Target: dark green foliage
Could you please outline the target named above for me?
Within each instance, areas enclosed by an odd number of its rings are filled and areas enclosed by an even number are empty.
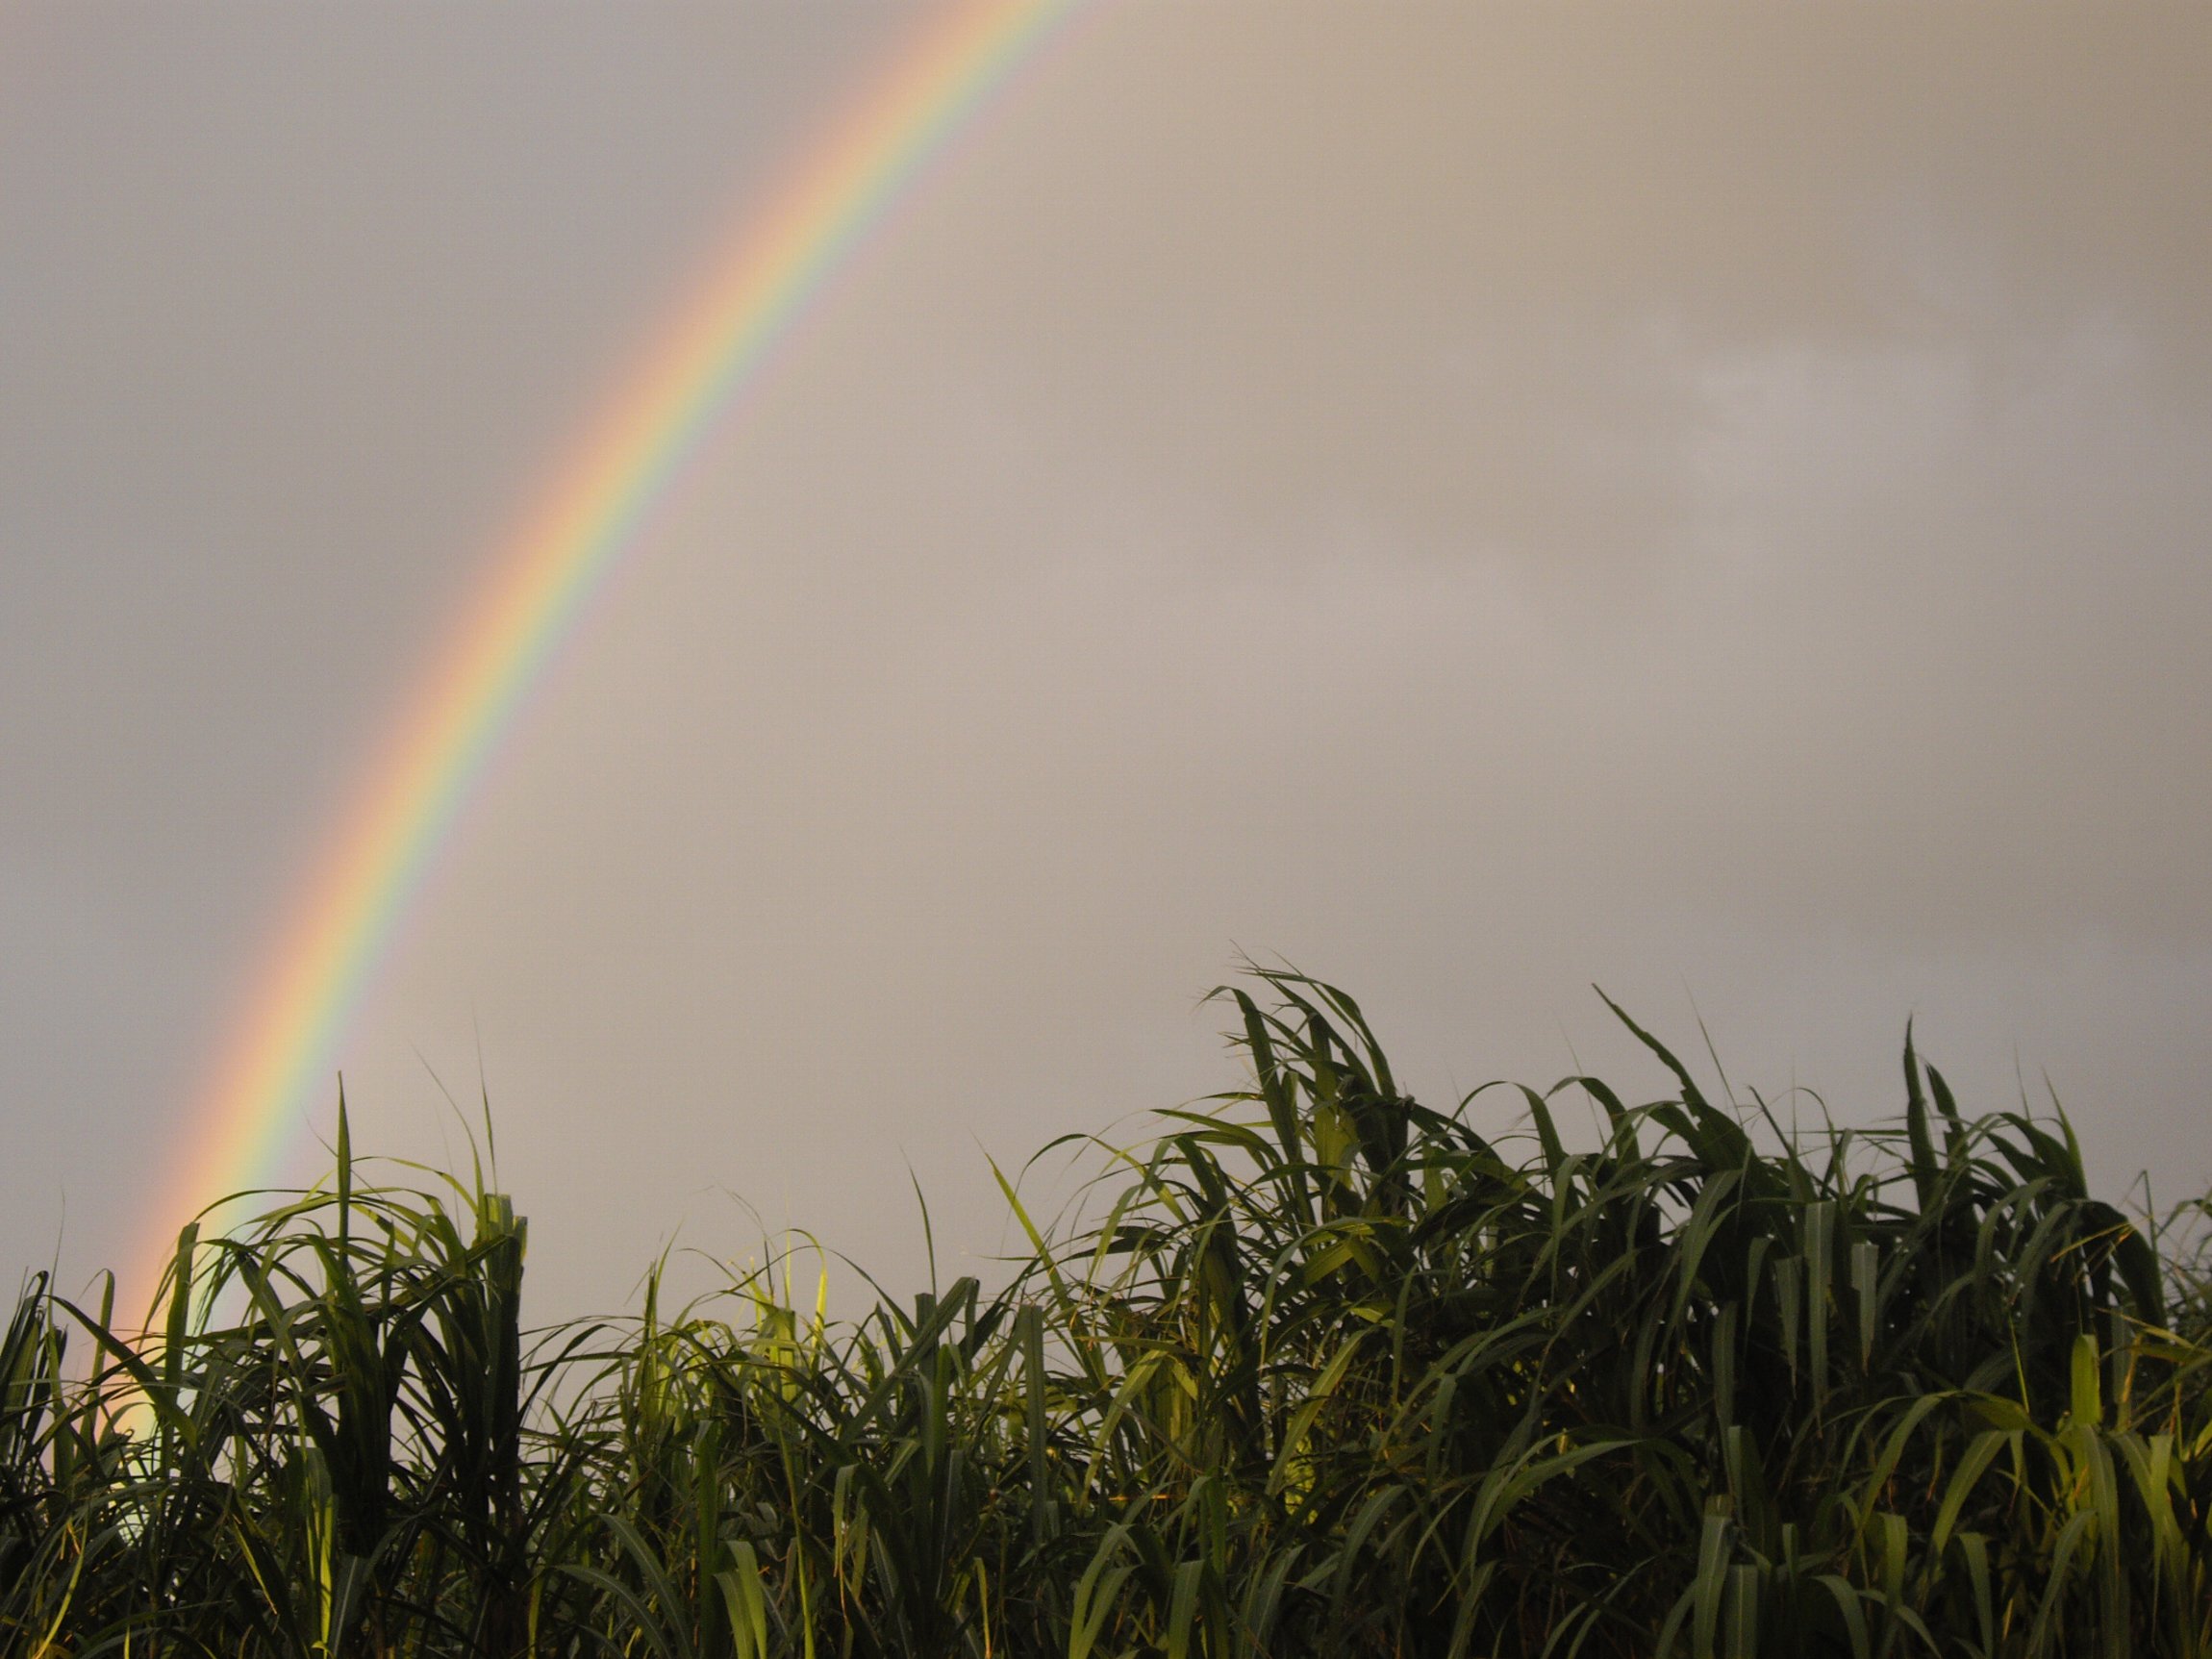
[[[1671,1097],[1634,1108],[1595,1078],[1517,1093],[1528,1131],[1501,1144],[1403,1094],[1354,1002],[1329,986],[1279,972],[1219,994],[1235,1010],[1251,1090],[1163,1118],[1149,1144],[1100,1152],[1091,1221],[1055,1233],[1006,1194],[1033,1246],[995,1295],[971,1279],[835,1327],[763,1270],[697,1308],[526,1336],[519,1318],[525,1227],[482,1179],[361,1189],[341,1120],[337,1178],[223,1240],[186,1231],[146,1335],[30,1284],[0,1345],[0,1645],[19,1655],[633,1654],[638,1659],[903,1659],[910,1655],[1728,1654],[2202,1654],[2212,1647],[2212,1295],[2187,1228],[2152,1229],[2091,1196],[2064,1118],[1966,1117],[1907,1039],[1902,1125],[1791,1135],[1764,1108],[1712,1102],[1667,1048],[1629,1022],[1673,1080]]]

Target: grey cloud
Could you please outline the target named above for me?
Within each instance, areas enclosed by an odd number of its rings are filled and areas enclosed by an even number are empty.
[[[1904,1016],[1982,1104],[2006,1104],[2047,1064],[2115,1181],[2155,1157],[2176,1182],[2212,1176],[2193,1093],[2207,1068],[2208,520],[2207,25],[2152,9],[1895,15],[1137,5],[1103,10],[1031,72],[841,282],[771,384],[732,416],[541,691],[452,844],[344,1053],[364,1140],[435,1155],[451,1117],[483,1067],[551,1304],[606,1302],[678,1221],[716,1249],[753,1242],[724,1187],[873,1261],[911,1266],[910,1157],[952,1249],[989,1250],[993,1196],[974,1142],[1002,1154],[1230,1082],[1201,993],[1241,947],[1284,953],[1358,990],[1429,1093],[1638,1059],[1605,1025],[1589,980],[1694,1043],[1693,998],[1741,1080],[1816,1085],[1848,1115],[1888,1110]],[[63,1114],[149,1139],[171,1123],[353,765],[489,544],[693,263],[900,19],[856,8],[584,13],[164,14],[150,46],[112,13],[54,25],[51,87],[1,102],[1,277],[0,914],[12,928],[0,1048],[13,1214],[99,1184]],[[123,1232],[129,1194],[79,1212],[88,1257]]]

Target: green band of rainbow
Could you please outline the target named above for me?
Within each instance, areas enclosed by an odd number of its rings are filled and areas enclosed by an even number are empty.
[[[753,383],[770,348],[922,167],[1036,49],[1077,0],[958,0],[935,15],[760,214],[750,216],[707,283],[675,318],[501,552],[435,669],[415,690],[274,951],[189,1128],[173,1176],[147,1218],[151,1235],[138,1258],[152,1285],[179,1224],[220,1197],[269,1183],[316,1093],[327,1090],[339,1042],[427,869],[546,665],[710,428]]]

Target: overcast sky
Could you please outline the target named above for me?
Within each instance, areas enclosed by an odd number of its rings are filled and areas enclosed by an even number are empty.
[[[1000,1242],[985,1162],[1234,1084],[1206,992],[1244,951],[1287,957],[1355,991],[1424,1096],[1592,1066],[1648,1094],[1664,1083],[1613,1031],[1591,981],[1691,1050],[1700,1014],[1738,1090],[1810,1088],[1855,1119],[1895,1112],[1904,1019],[1976,1108],[2063,1097],[2109,1191],[2149,1167],[2162,1201],[2212,1182],[2212,13],[2199,8],[1596,10],[1101,3],[1015,81],[839,284],[770,388],[727,423],[549,680],[450,845],[342,1052],[359,1142],[414,1156],[453,1144],[447,1106],[489,1089],[545,1315],[616,1303],[666,1239],[742,1255],[766,1226],[806,1225],[902,1283],[918,1276],[911,1166],[949,1260]],[[278,921],[383,727],[507,526],[726,238],[923,13],[892,5],[113,7],[0,9],[0,1249],[77,1282],[134,1237]]]

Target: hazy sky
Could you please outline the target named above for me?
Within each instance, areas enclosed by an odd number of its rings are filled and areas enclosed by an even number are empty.
[[[837,287],[769,389],[726,426],[550,680],[455,838],[343,1054],[361,1142],[432,1157],[454,1136],[440,1092],[490,1094],[546,1314],[615,1302],[669,1236],[729,1254],[795,1222],[907,1282],[919,1272],[909,1168],[932,1194],[946,1258],[999,1242],[985,1162],[1234,1084],[1204,993],[1243,950],[1285,956],[1355,991],[1425,1096],[1589,1066],[1658,1093],[1588,984],[1693,1050],[1700,1013],[1738,1089],[1816,1088],[1845,1117],[1894,1112],[1904,1019],[1979,1108],[2059,1091],[2112,1190],[2148,1165],[2165,1199],[2212,1181],[2212,11],[1325,6],[1101,3],[1017,80]],[[0,1247],[77,1280],[132,1238],[278,920],[374,742],[499,538],[734,227],[923,13],[892,5],[110,7],[0,9]]]

